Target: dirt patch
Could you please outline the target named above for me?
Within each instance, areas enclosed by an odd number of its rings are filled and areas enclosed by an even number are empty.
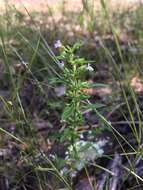
[[[50,7],[54,8],[58,6],[58,7],[62,5],[62,3],[65,4],[66,10],[75,11],[76,11],[82,8],[82,0],[70,0],[72,1],[64,0],[65,1],[61,0],[1,0],[0,7],[0,9],[4,7],[5,3],[12,4],[15,6],[17,7],[15,8],[22,9],[24,5],[25,7],[26,5],[26,9],[27,7],[29,11],[47,11],[48,9],[48,7]],[[107,4],[110,10],[121,9],[129,9],[134,8],[141,3],[142,5],[143,1],[143,0],[119,0],[121,1],[113,0],[108,0],[108,2],[105,1]],[[101,8],[101,5],[100,0],[94,0],[94,5],[96,10],[97,9]]]

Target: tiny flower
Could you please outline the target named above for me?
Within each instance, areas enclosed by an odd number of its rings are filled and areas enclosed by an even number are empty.
[[[28,63],[24,61],[21,62],[21,63],[26,66],[28,65]]]
[[[60,170],[60,174],[63,175],[69,170],[65,167],[64,168]]]
[[[59,40],[57,40],[54,45],[54,46],[56,49],[61,47],[62,45],[61,41]]]
[[[59,61],[58,64],[60,68],[63,68],[64,66],[64,62],[63,61]]]
[[[80,139],[84,139],[84,135],[82,134],[80,134]]]
[[[55,155],[51,154],[49,154],[49,157],[53,159],[55,159]]]
[[[55,92],[58,97],[60,97],[64,95],[65,95],[66,91],[66,90],[65,86],[60,86],[55,88]]]
[[[90,71],[94,71],[93,67],[88,63],[87,67],[86,65],[86,70]]]

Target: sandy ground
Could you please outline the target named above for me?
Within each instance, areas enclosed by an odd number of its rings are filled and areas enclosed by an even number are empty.
[[[81,8],[82,8],[81,0],[0,0],[0,8],[3,8],[5,3],[7,2],[10,4],[11,4],[15,5],[18,9],[22,9],[23,5],[27,7],[30,10],[43,11],[47,10],[47,6],[54,8],[54,7],[61,6],[62,2],[65,2],[66,6],[66,9],[74,11],[75,9],[75,11]],[[104,1],[108,4],[109,8],[115,9],[119,9],[119,8],[123,9],[134,8],[137,4],[142,3],[143,3],[143,0],[106,0]],[[100,7],[100,0],[94,0],[95,6],[96,8]]]

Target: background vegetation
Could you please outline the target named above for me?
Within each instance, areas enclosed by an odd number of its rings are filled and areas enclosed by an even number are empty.
[[[51,7],[49,3],[37,11],[28,8],[21,3],[20,8],[5,1],[0,17],[0,125],[0,190],[109,190],[143,189],[143,162],[142,158],[143,152],[142,126],[143,92],[142,74],[143,62],[143,4],[139,2],[128,7],[111,6],[109,1],[102,0],[98,3],[93,0],[83,0],[79,3],[70,6],[68,1],[54,2]]]

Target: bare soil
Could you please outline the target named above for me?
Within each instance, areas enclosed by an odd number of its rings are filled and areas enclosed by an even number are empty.
[[[37,11],[46,11],[48,6],[53,8],[59,6],[64,2],[66,6],[66,9],[73,11],[75,11],[81,8],[82,8],[82,0],[1,0],[0,5],[0,9],[3,8],[5,3],[7,2],[14,5],[18,8],[20,9],[24,6],[23,5],[27,7],[29,10],[30,11],[36,10]],[[105,1],[110,9],[130,9],[134,8],[141,3],[143,3],[143,0],[108,0],[109,1]],[[100,7],[100,0],[94,0],[95,6],[95,8],[99,9]]]

